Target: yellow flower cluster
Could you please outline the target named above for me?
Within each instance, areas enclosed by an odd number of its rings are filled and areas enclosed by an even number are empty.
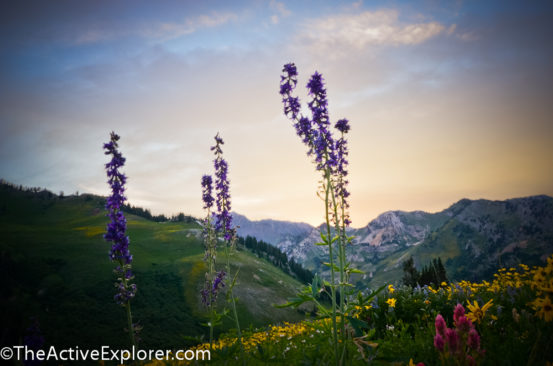
[[[262,344],[268,342],[278,342],[281,340],[289,340],[294,337],[312,331],[313,325],[307,322],[293,323],[284,322],[283,325],[273,325],[266,331],[257,332],[248,337],[244,337],[242,340],[244,348],[247,351],[256,348],[258,344]],[[233,337],[229,338],[222,338],[214,342],[212,346],[212,350],[219,350],[233,345],[236,343],[237,339]],[[209,343],[204,343],[196,347],[196,349],[201,349],[208,350],[210,346]]]

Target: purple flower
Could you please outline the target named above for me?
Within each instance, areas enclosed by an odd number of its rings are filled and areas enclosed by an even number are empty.
[[[226,241],[230,241],[233,237],[232,218],[230,214],[231,206],[228,175],[228,165],[222,156],[222,151],[221,147],[224,143],[218,133],[215,137],[216,145],[210,148],[215,152],[216,157],[214,161],[215,175],[216,179],[215,183],[217,211],[215,215],[216,220],[215,227],[216,231],[222,232]]]
[[[201,292],[202,300],[203,304],[208,307],[212,304],[215,303],[219,292],[225,286],[224,281],[226,274],[225,270],[220,270],[222,271],[218,272],[211,285],[211,281],[206,281],[204,288]]]
[[[280,92],[284,106],[284,114],[293,121],[297,133],[308,147],[308,156],[313,155],[317,166],[317,170],[324,170],[329,169],[332,173],[338,164],[339,158],[336,151],[337,147],[335,142],[329,129],[330,124],[329,120],[327,96],[323,78],[321,74],[317,72],[314,73],[307,84],[308,92],[311,97],[311,101],[307,103],[312,115],[312,119],[299,115],[301,107],[300,101],[297,97],[293,97],[292,93],[297,84],[297,71],[296,66],[292,63],[284,65],[283,72],[285,74],[281,76]],[[339,132],[346,133],[349,128],[347,124],[347,120],[340,120],[338,126]],[[342,152],[347,151],[344,140],[342,146]],[[344,159],[345,163],[342,167],[348,164]]]
[[[294,125],[296,129],[297,135],[302,138],[302,142],[306,144],[310,148],[308,152],[308,156],[312,154],[313,150],[312,142],[313,138],[316,133],[312,128],[312,122],[307,118],[302,116]]]
[[[335,144],[331,134],[328,128],[330,124],[328,113],[328,105],[324,83],[324,79],[320,73],[315,72],[312,76],[307,85],[309,95],[312,95],[312,100],[307,104],[312,114],[312,118],[313,128],[317,130],[317,134],[313,136],[315,160],[318,170],[323,170],[327,168],[332,169],[337,165],[337,158],[335,150]]]
[[[225,286],[224,281],[225,275],[226,277],[226,272],[223,270],[221,270],[217,275],[213,283],[212,290],[215,293],[220,290],[220,288],[224,287]]]
[[[118,170],[125,164],[125,159],[118,150],[118,141],[120,137],[112,131],[110,137],[110,142],[104,144],[105,154],[112,156],[111,161],[105,165],[109,184],[112,192],[106,202],[107,215],[110,219],[104,239],[109,242],[113,243],[109,254],[112,261],[116,261],[120,264],[116,267],[116,273],[121,276],[119,283],[115,284],[119,291],[115,296],[116,302],[124,305],[136,294],[136,285],[129,285],[127,281],[132,279],[133,275],[130,268],[133,258],[129,250],[129,238],[126,234],[126,220],[121,210],[121,208],[127,198],[124,196],[126,177]]]
[[[213,205],[214,199],[212,195],[212,177],[209,175],[204,175],[201,182],[202,188],[202,199],[204,203],[203,209],[208,209],[212,207]]]
[[[290,63],[285,65],[282,71],[286,74],[281,76],[280,88],[280,92],[284,106],[284,111],[285,115],[293,120],[297,118],[301,107],[300,103],[299,98],[292,96],[292,93],[295,88],[297,84],[297,71],[296,66],[292,63]]]
[[[347,119],[341,119],[335,124],[335,128],[339,131],[344,134],[348,133],[350,129],[349,122]]]

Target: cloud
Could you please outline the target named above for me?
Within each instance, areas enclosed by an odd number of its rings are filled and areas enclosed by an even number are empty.
[[[186,18],[179,22],[155,22],[146,25],[132,24],[125,29],[116,28],[108,29],[99,25],[76,35],[72,43],[77,45],[94,43],[128,37],[137,36],[144,39],[156,40],[160,40],[164,41],[177,38],[191,34],[201,29],[217,27],[238,19],[238,15],[231,12],[219,13],[215,12],[208,15],[204,14],[193,17]]]
[[[407,24],[399,21],[398,10],[380,10],[375,12],[367,11],[356,14],[344,14],[309,20],[304,24],[300,38],[320,51],[326,52],[344,48],[361,50],[369,46],[390,45],[394,46],[419,44],[445,31],[446,27],[442,24],[435,21],[431,22]]]
[[[278,24],[280,21],[280,17],[287,17],[291,15],[291,10],[287,9],[284,3],[276,1],[277,0],[271,0],[269,6],[272,11],[276,13],[271,16],[271,22],[274,24]]]

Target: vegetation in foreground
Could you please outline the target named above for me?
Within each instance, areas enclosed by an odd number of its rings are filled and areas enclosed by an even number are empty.
[[[443,364],[450,365],[549,365],[553,359],[553,255],[544,267],[529,267],[523,264],[516,268],[504,268],[495,273],[493,281],[443,283],[439,286],[410,287],[406,285],[395,289],[391,284],[373,293],[360,296],[348,304],[348,314],[349,324],[346,330],[349,334],[343,364],[354,365],[405,365],[423,363],[427,365]],[[329,317],[295,323],[284,323],[242,333],[248,364],[317,365],[333,364],[331,341],[332,325]],[[211,364],[226,365],[241,357],[235,338],[230,334],[221,337],[215,342],[211,353]],[[437,335],[440,331],[440,317],[446,322],[442,326],[445,334],[440,345]],[[171,361],[157,361],[149,364],[179,364]],[[209,349],[209,343],[201,343],[196,349]],[[461,307],[465,319],[459,320]]]

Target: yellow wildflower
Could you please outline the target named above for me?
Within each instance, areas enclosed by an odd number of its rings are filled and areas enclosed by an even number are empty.
[[[479,323],[484,317],[486,312],[493,304],[493,299],[484,304],[481,308],[475,299],[473,304],[471,304],[470,301],[467,301],[467,307],[470,311],[471,312],[467,314],[467,318],[471,320],[474,323]]]
[[[386,301],[386,302],[390,307],[395,308],[396,300],[395,298],[391,298]]]
[[[388,291],[392,294],[395,290],[392,284],[388,285]]]
[[[544,298],[540,298],[536,299],[533,303],[533,306],[536,311],[536,315],[541,318],[548,322],[553,320],[553,305],[549,297],[548,296]]]

